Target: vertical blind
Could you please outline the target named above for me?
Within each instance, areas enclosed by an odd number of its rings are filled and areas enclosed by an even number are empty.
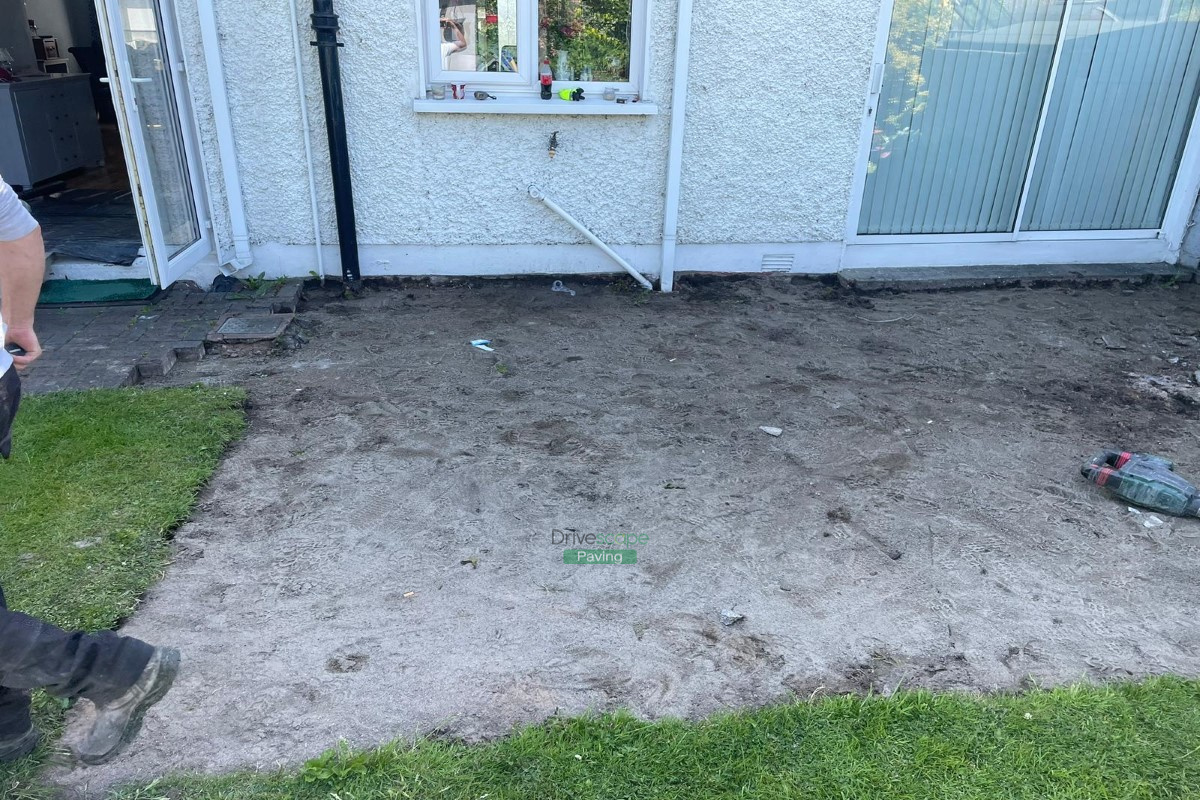
[[[1017,214],[1066,0],[1016,2],[947,0],[896,0],[886,55],[883,86],[878,101],[859,232],[865,234],[907,234],[1011,231]]]
[[[1193,0],[1111,0],[1074,5],[1066,27],[1062,54],[1049,105],[1042,143],[1032,177],[1022,228],[1039,231],[1156,229],[1161,226],[1200,90],[1200,2]]]
[[[1023,204],[1021,230],[1154,229],[1161,225],[1200,90],[1200,0],[1028,0],[895,0],[881,92],[878,98],[859,227],[860,234],[1006,233],[1015,231]],[[1063,47],[1052,87],[1051,72],[1060,38]]]

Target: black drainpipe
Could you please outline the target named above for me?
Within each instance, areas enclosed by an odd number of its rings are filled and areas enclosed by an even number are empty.
[[[345,116],[338,49],[341,45],[337,37],[339,29],[338,17],[333,8],[333,0],[313,0],[312,26],[318,40],[311,43],[318,48],[329,147],[343,280],[356,284],[361,278]]]

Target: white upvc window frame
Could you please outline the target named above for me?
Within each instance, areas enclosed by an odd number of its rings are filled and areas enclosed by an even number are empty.
[[[421,75],[419,101],[425,99],[433,84],[466,84],[468,93],[478,89],[515,98],[539,98],[540,92],[538,69],[540,65],[538,0],[516,0],[518,35],[518,71],[514,73],[442,70],[440,12],[439,0],[417,0],[421,46]],[[563,88],[583,88],[588,100],[599,100],[605,88],[614,88],[619,96],[644,98],[646,67],[649,57],[649,21],[651,0],[631,0],[631,24],[629,80],[620,82],[555,80],[555,93]],[[654,113],[648,106],[643,113]],[[455,102],[448,96],[445,102]]]
[[[435,83],[454,84],[467,84],[471,87],[499,91],[523,90],[536,80],[536,71],[526,54],[535,51],[537,44],[536,35],[536,0],[516,0],[518,64],[518,72],[485,72],[442,69],[440,7],[438,0],[419,0],[422,9],[421,24],[424,46],[424,61],[428,74],[425,88]]]

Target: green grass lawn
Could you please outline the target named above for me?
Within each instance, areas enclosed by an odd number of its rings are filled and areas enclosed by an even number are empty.
[[[119,794],[125,800],[172,797],[181,800],[351,800],[417,798],[456,800],[618,800],[622,799],[699,800],[708,798],[838,800],[979,799],[1094,800],[1111,798],[1157,800],[1200,797],[1200,682],[1164,677],[1137,684],[1037,691],[1017,696],[974,697],[905,692],[892,697],[836,697],[720,716],[701,722],[641,722],[627,715],[552,721],[483,747],[431,741],[393,745],[371,752],[334,751],[293,773],[212,778],[175,777]]]
[[[168,556],[167,532],[188,516],[197,493],[215,469],[225,446],[243,431],[245,393],[238,389],[180,389],[99,391],[26,397],[14,428],[13,458],[0,464],[0,578],[10,606],[70,629],[108,630],[133,611],[142,593],[162,575]],[[49,747],[43,747],[38,756],[12,767],[0,767],[0,798],[40,797],[34,776]],[[39,724],[54,732],[61,716],[57,704],[40,695],[37,702]]]
[[[718,716],[695,723],[675,721],[643,722],[626,715],[552,720],[490,744],[471,746],[442,741],[403,742],[364,752],[336,749],[294,771],[217,777],[171,776],[117,793],[124,800],[352,800],[416,798],[455,800],[706,800],[710,798],[836,800],[987,800],[1200,799],[1200,680],[1161,678],[1133,684],[1069,688],[988,697],[904,692],[892,697],[834,697]],[[242,393],[232,390],[187,389],[53,395],[30,399],[17,426],[14,461],[0,465],[0,577],[14,606],[71,627],[107,628],[134,610],[138,597],[162,572],[167,554],[164,534],[188,514],[198,489],[213,471],[224,446],[243,429]],[[46,749],[35,758],[0,771],[0,799],[49,797],[36,780]],[[61,716],[56,705],[42,697],[38,722],[53,732]]]

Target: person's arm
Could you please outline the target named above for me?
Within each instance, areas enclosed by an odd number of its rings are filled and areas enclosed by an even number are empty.
[[[456,20],[451,20],[451,26],[453,29],[456,39],[456,52],[461,51],[467,48],[467,43],[462,24]]]
[[[35,310],[44,276],[45,264],[44,247],[40,228],[17,198],[11,188],[0,179],[0,314],[7,328],[4,344],[14,344],[26,351],[24,356],[14,356],[14,363],[21,368],[27,367],[40,356],[42,351],[34,329]]]

